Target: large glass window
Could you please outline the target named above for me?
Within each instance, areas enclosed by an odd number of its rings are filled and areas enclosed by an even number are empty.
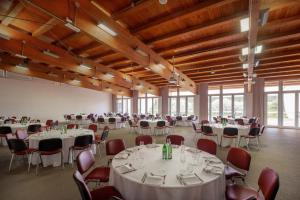
[[[220,97],[218,96],[211,96],[211,116],[214,117],[219,116],[220,114]]]
[[[233,95],[234,99],[234,117],[237,118],[241,118],[244,114],[244,95]]]
[[[169,113],[172,115],[177,115],[177,98],[176,97],[172,97],[170,98],[169,99]]]
[[[278,94],[276,93],[270,93],[272,94],[267,94],[266,98],[267,108],[267,125],[278,125]]]
[[[130,115],[131,111],[131,99],[127,97],[119,96],[117,96],[116,103],[116,112],[119,113],[129,113]]]
[[[295,126],[295,93],[284,93],[283,96],[283,125],[286,126]]]
[[[223,98],[223,116],[232,116],[232,95],[224,95]]]
[[[180,105],[179,103],[180,107],[180,115],[185,115],[186,113],[186,97],[180,97]]]
[[[157,114],[158,112],[158,97],[157,97],[154,95],[146,93],[147,94],[139,94],[138,103],[138,113],[143,114]]]
[[[194,97],[187,97],[187,115],[193,115],[194,113]]]
[[[169,114],[174,115],[178,115],[176,114],[183,115],[194,115],[194,95],[193,93],[189,91],[183,90],[176,88],[170,88],[169,91]]]

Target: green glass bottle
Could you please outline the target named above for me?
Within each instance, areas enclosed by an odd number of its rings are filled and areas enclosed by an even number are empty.
[[[167,147],[165,143],[162,148],[162,159],[165,160],[167,159]]]

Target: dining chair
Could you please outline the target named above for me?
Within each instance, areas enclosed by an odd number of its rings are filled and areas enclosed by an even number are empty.
[[[59,138],[52,138],[48,139],[44,139],[39,141],[39,145],[37,153],[38,153],[42,166],[43,166],[43,161],[42,156],[49,156],[53,155],[58,154],[60,153],[61,157],[61,165],[63,169],[64,167],[64,157],[62,149],[62,140]],[[36,168],[36,175],[38,175],[39,165],[40,163],[37,163]],[[30,162],[31,164],[31,160],[30,158]]]
[[[129,133],[132,133],[133,130],[136,134],[137,131],[135,130],[139,127],[137,126],[139,125],[133,124],[132,120],[128,120],[129,126]]]
[[[168,125],[166,127],[168,131],[167,132],[169,135],[171,130],[171,133],[174,133],[174,131],[176,124],[176,120],[170,119],[172,120],[168,121]]]
[[[99,116],[97,119],[97,122],[99,126],[99,128],[103,128],[105,125],[105,119],[104,118]]]
[[[195,123],[193,122],[192,121],[192,126],[195,134],[194,135],[193,139],[194,141],[197,137],[197,135],[202,133],[202,132],[201,128],[197,128]]]
[[[148,121],[140,121],[140,129],[142,131],[140,131],[142,135],[144,131],[147,130],[149,135],[150,133],[151,135],[151,128]]]
[[[90,124],[88,128],[88,129],[93,131],[94,133],[95,135],[98,129],[98,126],[95,124]]]
[[[152,144],[153,140],[151,136],[147,135],[139,135],[141,136],[137,136],[135,139],[135,145],[138,146],[139,146],[142,141],[144,144],[144,145],[151,144]]]
[[[33,134],[43,131],[40,129],[42,129],[41,124],[32,124],[28,126],[27,130],[27,134],[30,134],[28,135]]]
[[[117,128],[116,125],[116,118],[112,117],[111,116],[108,120],[110,130],[111,129],[116,129]]]
[[[29,148],[28,147],[25,142],[21,139],[13,138],[8,138],[7,141],[8,146],[11,153],[11,158],[9,166],[9,171],[10,173],[11,169],[15,156],[23,156],[23,160],[25,155],[26,157],[27,155],[28,163],[28,172],[30,171],[31,159],[33,153],[37,151],[37,149]]]
[[[200,150],[204,151],[213,155],[216,155],[217,149],[217,145],[213,140],[205,139],[199,139],[197,143],[197,148]]]
[[[166,138],[166,143],[169,139],[170,141],[170,143],[176,145],[181,145],[183,144],[185,139],[184,138],[183,136],[179,135],[168,135]]]
[[[104,146],[106,142],[107,137],[108,139],[109,131],[109,127],[107,126],[106,125],[103,129],[103,131],[100,137],[100,135],[95,135],[95,139],[94,139],[93,143],[96,144],[97,148],[99,152],[99,156],[101,157],[101,147],[102,143]]]
[[[164,121],[157,121],[155,128],[154,126],[154,131],[155,135],[158,131],[161,131],[162,134],[164,134],[166,129],[166,122]]]
[[[73,178],[79,190],[82,200],[123,200],[123,199],[120,193],[112,186],[106,186],[90,191],[84,180],[83,176],[81,175],[79,171],[76,170],[73,175]]]
[[[106,155],[111,157],[112,156],[113,156],[124,150],[125,150],[125,144],[123,140],[124,139],[113,139],[106,142]],[[108,160],[108,167],[112,159],[110,157]]]
[[[110,168],[108,167],[95,167],[95,159],[91,151],[90,150],[86,150],[79,153],[76,159],[77,168],[78,170],[82,175],[88,172],[84,179],[87,182],[96,182],[97,185],[100,185],[101,182],[108,182],[109,180]]]
[[[180,126],[184,125],[183,124],[183,121],[182,116],[176,116],[176,124]]]
[[[121,116],[121,118],[119,122],[116,123],[120,125],[117,127],[124,127],[126,122],[126,118],[123,116]]]
[[[29,142],[28,136],[29,138],[29,136],[25,130],[21,129],[17,129],[16,132],[16,138],[19,139],[25,140],[24,141],[28,146]]]
[[[48,130],[52,129],[53,125],[54,125],[53,120],[47,120],[46,123],[46,129]]]
[[[0,126],[0,132],[1,144],[3,144],[3,140],[2,142],[3,138],[5,141],[6,137],[6,134],[12,133],[12,130],[10,126]]]
[[[90,148],[93,142],[93,136],[91,135],[82,135],[75,137],[74,143],[69,149],[68,157],[68,161],[70,161],[70,155],[71,157],[71,161],[73,167],[73,162],[75,158],[75,151],[82,151]]]
[[[236,119],[235,118],[235,122],[239,125],[244,126],[245,124],[244,125],[244,120],[240,118]]]
[[[260,149],[259,137],[260,135],[260,128],[256,127],[254,128],[250,128],[249,133],[246,135],[242,135],[240,136],[239,145],[240,147],[240,143],[243,138],[246,140],[246,146],[248,150],[249,148],[249,144],[250,140],[251,140],[255,139],[256,141],[257,148]]]
[[[67,129],[78,129],[79,125],[77,124],[68,124],[67,127]]]
[[[227,155],[227,164],[225,168],[225,176],[227,180],[232,180],[230,181],[234,182],[234,178],[240,178],[244,183],[244,178],[245,178],[249,170],[251,161],[251,155],[245,150],[240,148],[232,147],[229,151]]]
[[[213,131],[212,127],[207,125],[202,125],[201,128],[203,136],[216,138],[217,144],[219,144],[218,137],[219,136],[215,133]]]
[[[242,185],[234,184],[227,185],[226,190],[226,199],[229,200],[242,200],[240,199],[247,200],[275,200],[277,193],[278,192],[280,183],[279,182],[279,178],[278,174],[272,169],[267,167],[261,171],[258,181],[258,190]]]
[[[237,142],[238,136],[238,129],[233,127],[225,127],[223,130],[223,135],[222,133],[220,145],[222,146],[223,138],[234,140],[235,145],[235,147]]]

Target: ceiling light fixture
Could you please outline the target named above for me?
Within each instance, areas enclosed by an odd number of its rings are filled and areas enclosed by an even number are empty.
[[[173,71],[171,77],[169,79],[169,83],[172,84],[177,84],[177,80],[175,72],[175,66],[174,55],[172,61],[173,59]]]
[[[114,78],[115,77],[114,74],[113,74],[109,72],[108,71],[105,75],[110,78]]]
[[[99,23],[101,24],[96,25],[104,31],[108,33],[113,36],[116,36],[118,34],[116,32],[103,23]]]
[[[0,38],[7,40],[10,40],[10,37],[1,33],[0,34]]]
[[[42,52],[46,55],[51,56],[49,57],[59,58],[60,56],[52,52],[48,49],[46,50],[45,50]]]
[[[168,0],[159,0],[159,2],[162,6],[163,5],[167,4]]]
[[[269,9],[263,9],[265,10],[261,10],[260,13],[259,21],[261,26],[263,26],[267,23],[269,14]]]
[[[141,55],[145,57],[148,57],[148,54],[141,50],[141,49],[137,47],[133,49],[135,50],[135,51]]]
[[[144,68],[148,71],[151,71],[151,69],[147,67]]]
[[[242,32],[250,31],[249,30],[249,17],[245,18],[244,18],[240,20],[241,33]]]
[[[247,63],[243,64],[243,69],[248,69],[249,65],[250,64]]]
[[[83,68],[91,70],[92,68],[92,67],[86,64],[82,63],[81,62],[80,67]]]
[[[258,67],[260,62],[258,59],[255,63],[255,67]]]
[[[255,50],[255,54],[260,54],[262,52],[263,46],[262,45],[258,45],[257,47],[256,45],[254,52]],[[249,51],[249,48],[247,47],[243,48],[242,49],[242,56],[248,55]]]
[[[22,43],[21,51],[19,55],[18,53],[14,55],[19,58],[25,59],[28,57],[23,54],[24,50],[24,46],[26,42],[23,40]]]
[[[80,29],[74,25],[71,19],[67,18],[66,17],[66,21],[65,26],[74,31],[78,33],[79,31],[80,33]]]

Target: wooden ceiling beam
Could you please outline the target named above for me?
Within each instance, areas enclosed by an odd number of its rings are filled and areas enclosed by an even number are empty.
[[[32,33],[32,36],[37,37],[38,37],[44,34],[50,30],[56,25],[59,23],[55,18],[52,18],[50,19],[44,24],[37,29]]]
[[[111,16],[114,20],[118,20],[123,18],[125,16],[139,9],[145,8],[149,6],[154,2],[150,0],[139,0],[137,1],[132,1],[132,3],[128,6],[125,7],[118,11],[114,12]]]
[[[100,42],[95,41],[91,42],[84,46],[77,49],[74,49],[73,52],[78,55],[82,56],[86,55],[86,52],[97,48],[101,45],[98,43]]]
[[[143,25],[132,29],[131,32],[136,33],[147,30],[172,21],[180,19],[189,17],[205,10],[214,8],[222,6],[233,2],[237,0],[208,0],[206,1],[200,2],[200,3],[194,6],[190,6],[189,8],[185,9],[181,9],[178,11],[171,14],[169,14],[164,17],[160,17],[155,20],[153,20],[149,23]]]
[[[15,17],[24,9],[24,7],[22,3],[17,3],[15,7],[8,13],[6,17],[5,17],[1,20],[1,24],[8,26],[11,22],[13,22]]]
[[[92,3],[88,2],[84,0],[78,0],[80,7],[77,14],[76,21],[76,26],[81,29],[81,31],[98,41],[113,49],[118,52],[122,53],[126,57],[131,60],[143,66],[148,66],[156,73],[163,77],[167,80],[172,76],[172,72],[173,66],[167,61],[138,39],[117,23],[110,17],[105,14],[102,10],[97,7],[97,3],[93,1]],[[34,0],[30,1],[24,0],[23,1],[49,15],[52,17],[55,17],[63,23],[65,22],[60,14],[53,6],[55,3],[50,4],[47,2],[39,0]],[[197,91],[196,90],[196,86],[194,82],[182,73],[176,69],[175,69],[178,74],[187,81],[180,83],[182,87],[193,92]],[[97,25],[99,21],[103,21],[108,26],[115,31],[118,35],[115,37],[106,32],[98,27]],[[146,57],[138,53],[135,49],[137,47],[149,55]],[[160,63],[166,67],[162,69],[158,69],[157,65]]]

